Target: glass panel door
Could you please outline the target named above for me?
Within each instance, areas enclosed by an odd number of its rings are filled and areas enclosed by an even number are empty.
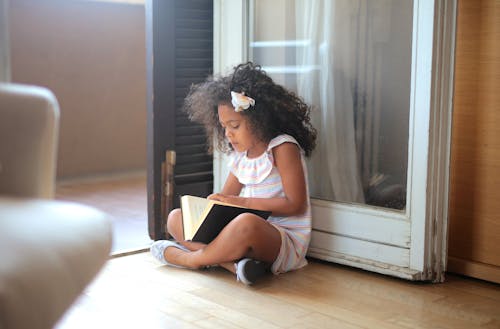
[[[248,58],[259,64],[279,83],[294,91],[313,107],[311,120],[318,131],[317,148],[308,162],[308,171],[313,208],[313,238],[311,244],[312,252],[316,257],[315,250],[333,250],[339,254],[409,267],[410,223],[406,211],[406,204],[411,76],[412,20],[413,4],[412,0],[343,0],[327,1],[285,0],[275,1],[255,0],[250,2]]]
[[[405,210],[406,199],[411,70],[412,16],[413,2],[409,0],[402,1],[378,0],[347,0],[325,1],[291,0],[272,1],[254,0],[249,42],[249,59],[261,65],[278,82],[297,93],[313,106],[312,118],[319,135],[317,148],[308,164],[311,195],[317,199],[341,202],[363,204],[400,210]]]

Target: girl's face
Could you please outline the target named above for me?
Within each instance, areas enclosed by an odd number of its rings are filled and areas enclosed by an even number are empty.
[[[257,139],[250,129],[246,118],[242,114],[235,112],[233,107],[229,105],[224,105],[222,104],[218,106],[218,113],[220,124],[224,128],[226,137],[231,144],[234,150],[238,152],[242,152],[246,151],[248,157],[256,157],[262,154],[266,150],[267,146],[266,144]]]

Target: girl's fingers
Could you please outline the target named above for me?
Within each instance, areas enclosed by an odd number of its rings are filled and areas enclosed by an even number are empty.
[[[211,200],[223,201],[223,197],[222,195],[218,193],[214,193],[214,194],[209,195],[207,198]]]

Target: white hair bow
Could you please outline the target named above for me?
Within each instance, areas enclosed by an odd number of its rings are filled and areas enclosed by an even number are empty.
[[[251,106],[255,106],[255,100],[247,96],[245,96],[244,92],[240,93],[235,92],[231,91],[232,104],[236,112],[239,112],[247,109]]]

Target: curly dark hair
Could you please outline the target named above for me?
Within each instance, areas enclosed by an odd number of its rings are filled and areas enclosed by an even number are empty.
[[[267,143],[272,139],[281,134],[287,134],[293,136],[304,150],[306,157],[310,155],[315,146],[317,134],[310,121],[310,106],[294,93],[275,83],[260,66],[250,62],[234,66],[234,71],[227,76],[211,76],[204,82],[192,86],[184,102],[183,110],[188,114],[191,120],[204,125],[208,136],[210,152],[214,150],[213,140],[215,135],[216,148],[226,153],[232,149],[225,137],[224,130],[219,122],[218,111],[218,105],[227,105],[232,107],[230,91],[241,92],[255,100],[255,105],[249,109],[239,112],[247,118],[249,124],[256,137]]]

